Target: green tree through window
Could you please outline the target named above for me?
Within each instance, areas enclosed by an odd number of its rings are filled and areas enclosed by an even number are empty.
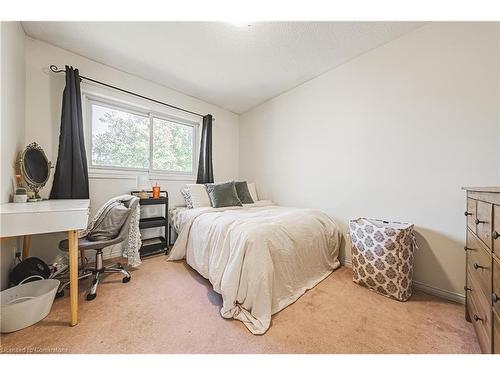
[[[159,170],[165,170],[187,172],[192,172],[192,151],[193,135],[192,128],[187,126],[181,125],[161,119],[153,118],[153,168]]]
[[[154,117],[151,121],[149,116],[131,113],[97,104],[92,104],[92,164],[100,166],[147,169],[151,168],[157,170],[189,173],[193,171],[193,147],[194,127]],[[153,160],[150,162],[150,147],[152,147]],[[150,145],[150,126],[152,126],[152,139]]]

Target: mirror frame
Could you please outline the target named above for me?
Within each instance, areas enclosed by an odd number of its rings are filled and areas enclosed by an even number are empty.
[[[36,142],[32,142],[19,154],[18,163],[18,170],[29,189],[35,193],[34,199],[41,199],[38,193],[46,184],[50,177],[50,171],[52,167],[51,163],[48,159],[43,149]],[[37,182],[32,180],[26,171],[24,163],[26,154],[29,150],[36,150],[40,152],[44,158],[47,163],[48,167],[48,171],[46,179],[42,182]]]

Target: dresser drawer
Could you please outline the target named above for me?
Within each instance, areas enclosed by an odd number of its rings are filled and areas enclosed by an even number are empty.
[[[476,230],[477,235],[486,246],[491,249],[492,245],[491,243],[492,225],[492,217],[493,204],[480,201],[477,201],[477,207]]]
[[[491,353],[492,347],[492,342],[491,338],[492,330],[492,311],[490,307],[489,301],[486,296],[483,295],[473,277],[468,276],[469,288],[467,291],[467,310],[476,333],[481,349],[483,353]]]
[[[492,303],[494,310],[496,310],[499,315],[500,313],[500,261],[494,258],[493,261],[493,286]]]
[[[491,254],[488,253],[470,230],[467,236],[467,272],[476,282],[481,289],[485,297],[489,297],[491,294],[492,260]]]
[[[493,251],[496,252],[500,259],[500,205],[493,205],[493,224],[492,228],[493,246]]]
[[[497,312],[493,312],[493,353],[498,354],[500,354],[500,316]]]
[[[471,198],[467,198],[467,208],[465,212],[465,214],[467,217],[467,227],[475,233],[476,233],[476,225],[475,221],[477,217],[476,215],[477,205],[477,200]]]

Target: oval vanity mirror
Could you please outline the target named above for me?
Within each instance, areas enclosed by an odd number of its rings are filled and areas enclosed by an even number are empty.
[[[51,164],[48,160],[42,148],[35,142],[33,142],[20,154],[18,162],[18,168],[21,175],[27,186],[35,194],[31,200],[41,200],[39,193],[49,179]]]

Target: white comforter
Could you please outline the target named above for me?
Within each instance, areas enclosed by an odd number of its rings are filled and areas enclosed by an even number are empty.
[[[274,205],[269,201],[260,201],[253,205],[220,209],[210,208],[185,209],[180,216],[180,232],[168,260],[177,260],[185,258],[188,264],[211,282],[215,291],[221,294],[223,299],[221,315],[226,318],[234,318],[242,321],[253,334],[262,334],[270,327],[271,315],[281,310],[295,301],[307,290],[312,288],[339,266],[338,256],[340,241],[340,232],[334,221],[324,213],[314,210],[282,207]]]

